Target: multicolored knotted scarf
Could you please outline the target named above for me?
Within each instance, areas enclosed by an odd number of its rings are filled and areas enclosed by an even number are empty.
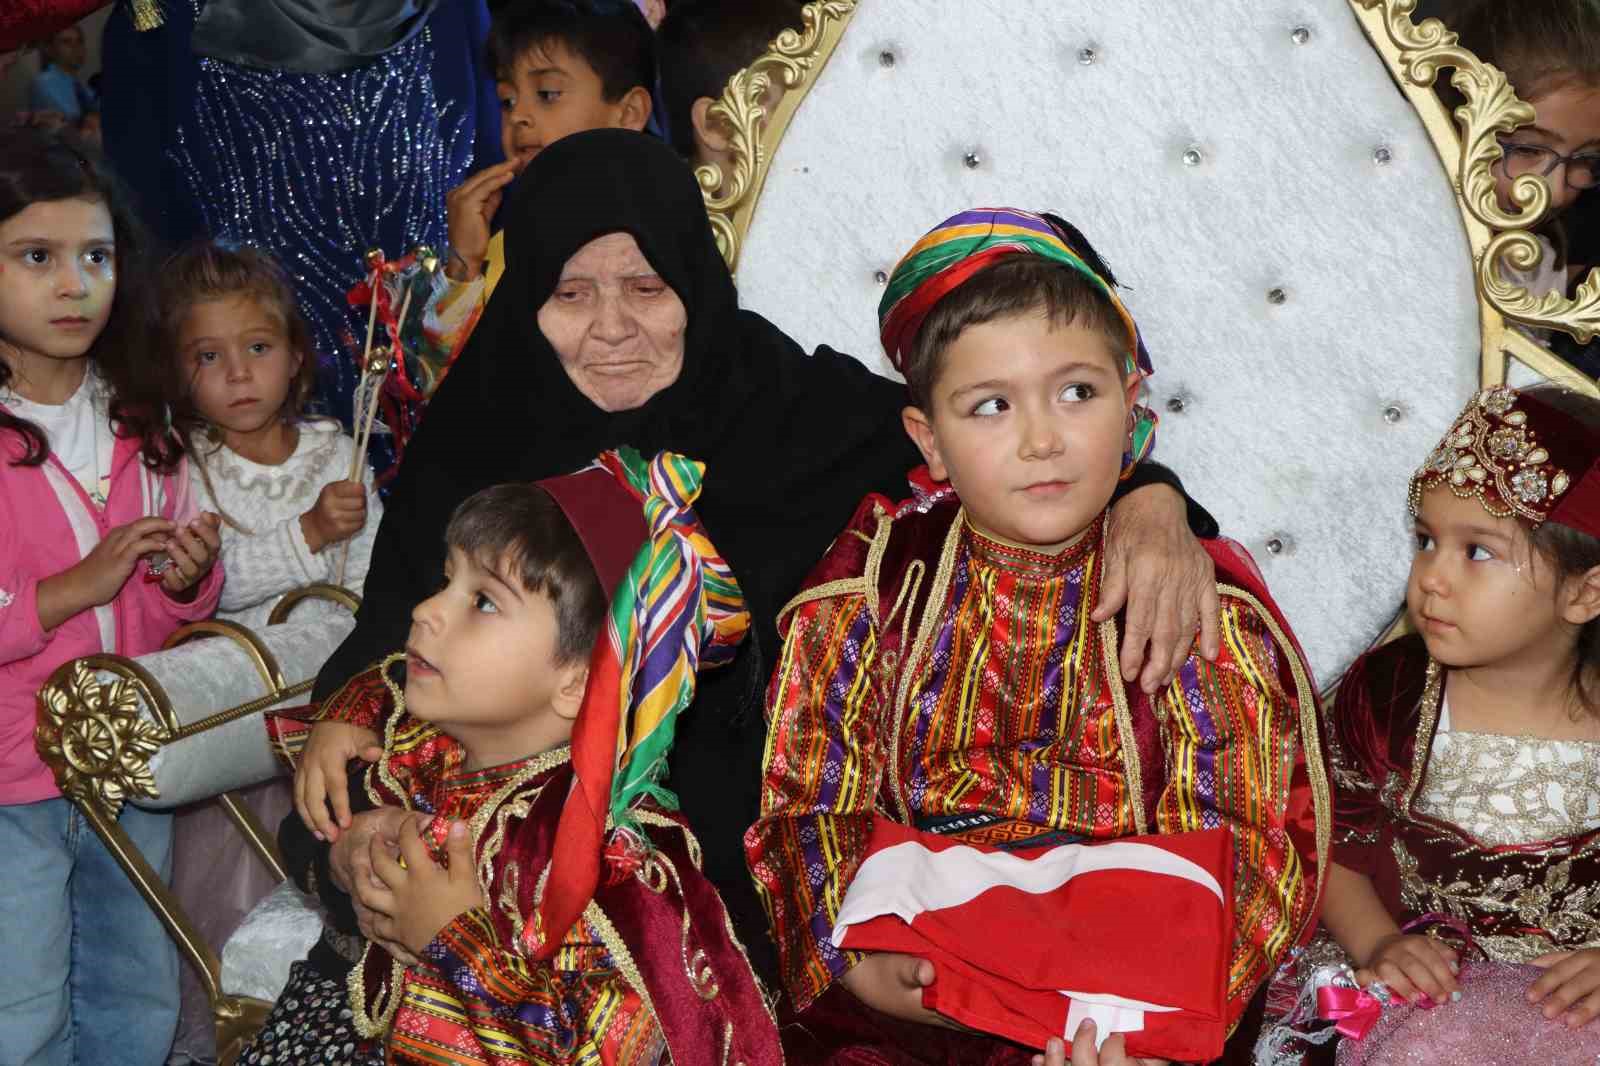
[[[601,456],[598,463],[641,496],[649,536],[613,595],[605,628],[591,656],[588,686],[572,740],[573,785],[560,817],[548,879],[536,912],[525,928],[525,947],[536,958],[548,958],[583,912],[600,882],[602,855],[613,879],[630,875],[648,845],[635,819],[635,809],[646,800],[676,810],[676,797],[662,784],[679,714],[693,699],[698,669],[730,662],[750,623],[738,581],[701,526],[691,507],[701,490],[704,465],[667,451],[646,464],[636,451],[624,449]]]
[[[912,247],[894,268],[879,308],[880,335],[885,352],[895,368],[903,371],[905,360],[927,314],[942,299],[986,267],[1007,255],[1036,255],[1067,266],[1094,282],[1110,302],[1127,329],[1128,342],[1124,357],[1124,372],[1146,378],[1155,371],[1133,318],[1115,290],[1068,241],[1068,236],[1044,216],[1009,208],[979,208],[962,212],[940,223]],[[1124,478],[1154,445],[1157,415],[1145,405],[1137,405],[1123,466]]]

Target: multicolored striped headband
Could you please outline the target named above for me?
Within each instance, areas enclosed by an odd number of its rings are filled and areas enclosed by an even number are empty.
[[[976,208],[954,215],[933,228],[906,253],[893,270],[879,308],[880,338],[890,362],[902,372],[911,347],[927,315],[940,300],[999,259],[1012,255],[1034,255],[1065,265],[1092,281],[1106,296],[1127,330],[1128,343],[1124,356],[1124,372],[1146,378],[1155,371],[1134,320],[1114,288],[1069,244],[1067,234],[1042,215],[1009,208]],[[1156,414],[1141,404],[1134,409],[1135,420],[1123,476],[1153,448]]]

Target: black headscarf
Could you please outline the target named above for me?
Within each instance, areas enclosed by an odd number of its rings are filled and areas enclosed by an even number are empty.
[[[505,208],[507,268],[470,341],[429,406],[394,484],[375,543],[356,628],[323,668],[315,691],[318,699],[405,644],[412,608],[438,586],[445,556],[444,531],[453,509],[471,493],[493,484],[540,479],[577,469],[606,448],[627,444],[647,455],[668,448],[707,464],[698,512],[710,536],[733,567],[752,611],[752,631],[734,665],[702,676],[696,701],[680,721],[669,781],[703,847],[706,873],[717,886],[758,971],[772,976],[774,953],[743,857],[742,834],[757,818],[765,724],[760,702],[778,651],[775,616],[869,492],[908,497],[907,472],[922,461],[899,424],[906,390],[825,346],[810,355],[765,319],[739,308],[733,280],[715,244],[698,186],[686,165],[663,142],[631,131],[601,130],[571,135],[539,153]],[[629,233],[688,311],[683,366],[678,379],[635,410],[607,414],[586,398],[569,378],[535,320],[570,257],[590,240],[618,231]],[[1156,481],[1181,487],[1168,470],[1143,462],[1119,493]],[[1201,535],[1216,535],[1209,515],[1191,503],[1191,525]]]
[[[706,463],[704,490],[697,507],[708,533],[737,573],[756,622],[737,663],[702,679],[699,696],[680,724],[671,782],[704,846],[708,874],[725,896],[747,946],[761,964],[770,950],[742,854],[741,836],[757,816],[763,721],[759,701],[777,649],[775,615],[869,491],[907,496],[905,475],[920,459],[899,425],[904,386],[874,375],[855,360],[824,348],[810,356],[763,317],[739,309],[733,280],[715,245],[700,191],[687,166],[664,143],[630,131],[604,130],[572,135],[543,150],[528,168],[505,212],[507,268],[470,341],[433,399],[404,459],[377,536],[356,629],[322,669],[318,698],[405,643],[412,609],[442,577],[444,528],[453,509],[472,492],[495,483],[533,480],[574,470],[607,448],[627,443],[648,455],[666,447]],[[688,311],[683,366],[678,379],[637,409],[612,414],[599,409],[574,386],[535,321],[568,259],[590,240],[617,231],[628,232]]]

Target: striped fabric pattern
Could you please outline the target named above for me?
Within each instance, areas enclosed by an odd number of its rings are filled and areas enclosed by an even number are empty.
[[[1108,672],[1100,628],[1089,618],[1100,596],[1100,525],[1082,543],[1053,558],[997,543],[962,527],[949,590],[940,604],[929,651],[899,702],[900,664],[881,658],[870,604],[856,591],[806,602],[792,615],[779,665],[768,694],[769,722],[760,819],[746,836],[746,856],[771,921],[787,991],[802,1011],[853,963],[854,956],[832,944],[834,920],[868,846],[873,817],[909,818],[916,827],[944,832],[952,825],[974,824],[991,840],[1002,826],[1016,842],[1113,839],[1137,833],[1112,689],[1122,681]],[[1156,733],[1166,771],[1149,829],[1160,834],[1227,827],[1235,840],[1234,898],[1238,934],[1230,956],[1229,1002],[1238,1011],[1308,921],[1318,887],[1284,828],[1298,754],[1295,698],[1276,681],[1277,646],[1250,604],[1223,596],[1224,648],[1215,663],[1193,655],[1155,700]],[[908,618],[905,631],[916,632],[922,622]]]
[[[647,840],[633,820],[632,810],[647,799],[674,811],[678,801],[663,784],[678,716],[693,698],[698,669],[730,662],[750,623],[738,581],[700,525],[692,507],[701,490],[705,466],[675,453],[663,452],[647,463],[631,448],[604,454],[598,462],[641,495],[649,536],[613,597],[604,631],[592,654],[588,687],[571,743],[576,781],[561,818],[547,890],[525,933],[535,957],[547,957],[581,914],[601,876],[602,849],[611,865],[622,870],[640,859]]]

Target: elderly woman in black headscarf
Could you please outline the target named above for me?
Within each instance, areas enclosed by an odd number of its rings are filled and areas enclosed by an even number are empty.
[[[697,698],[679,727],[670,783],[704,848],[706,872],[722,893],[756,968],[770,972],[771,946],[744,863],[740,837],[758,814],[764,688],[778,649],[776,614],[869,492],[908,497],[906,474],[921,461],[899,424],[905,389],[827,347],[809,355],[764,318],[739,308],[733,280],[715,245],[696,181],[670,149],[645,135],[607,129],[574,135],[546,149],[529,167],[507,212],[507,270],[466,349],[433,400],[396,480],[376,541],[357,626],[318,677],[319,700],[406,642],[412,608],[436,586],[445,558],[443,531],[454,506],[480,487],[571,472],[608,447],[631,445],[647,455],[667,448],[703,461],[707,471],[698,511],[712,538],[735,569],[755,621],[736,665],[703,678]],[[1152,689],[1181,664],[1197,626],[1214,649],[1216,611],[1209,560],[1190,534],[1216,535],[1209,515],[1185,502],[1171,474],[1143,463],[1113,515],[1106,597],[1114,611],[1130,588],[1124,673]],[[313,732],[296,786],[298,808],[309,829],[288,818],[283,839],[290,856],[312,851],[311,831],[343,841],[332,858],[344,878],[361,864],[376,818],[351,819],[343,775],[345,761],[370,741],[339,722],[323,722]]]

